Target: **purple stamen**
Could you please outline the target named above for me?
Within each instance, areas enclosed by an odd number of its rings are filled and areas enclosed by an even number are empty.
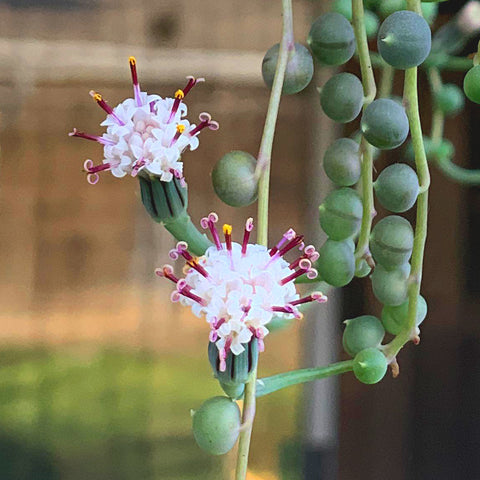
[[[302,314],[291,304],[288,304],[284,306],[272,306],[270,311],[275,312],[286,313],[291,314],[295,316],[295,318],[302,318]]]
[[[271,249],[269,253],[270,255],[271,256],[276,255],[275,254],[287,241],[292,239],[296,236],[296,232],[292,229],[289,229],[288,231],[284,233],[282,239],[278,242],[276,246]]]
[[[144,166],[145,166],[146,162],[143,158],[141,158],[135,162],[132,168],[131,175],[132,177],[136,177],[140,169]]]
[[[135,57],[131,56],[130,55],[129,60],[129,61],[132,78],[133,87],[134,91],[134,96],[137,107],[143,106],[142,105],[141,99],[140,92],[141,94],[138,78],[136,66],[136,61]]]
[[[98,172],[110,169],[112,165],[109,163],[105,163],[94,166],[92,160],[88,159],[84,162],[84,169],[87,173],[91,174],[95,174]]]
[[[211,120],[211,116],[208,113],[204,112],[199,115],[200,122],[201,121],[199,125],[198,125],[189,132],[189,136],[193,137],[203,129],[207,127],[211,130],[218,130],[219,126],[218,122],[214,121]]]
[[[194,293],[186,286],[180,290],[177,290],[178,293],[198,303],[203,306],[207,305],[206,304],[206,302],[204,299]],[[180,280],[179,284],[182,281]]]
[[[297,246],[300,246],[300,250],[302,248],[304,235],[297,235],[288,243],[284,247],[280,249],[276,255],[280,256],[280,257],[284,255],[289,251]]]
[[[157,276],[166,278],[170,280],[176,284],[179,282],[179,279],[174,275],[174,271],[173,267],[167,264],[168,265],[164,265],[161,269],[157,269],[156,268],[155,273]]]
[[[312,263],[316,261],[319,257],[318,253],[313,245],[310,245],[304,248],[304,254],[300,256],[294,261],[289,264],[289,268],[293,270],[297,267],[302,259],[309,259]]]
[[[202,78],[196,79],[192,75],[187,77],[188,82],[186,86],[183,90],[180,89],[175,92],[174,97],[174,103],[167,123],[171,122],[175,116],[177,112],[181,102],[184,98],[195,85],[200,82],[205,80]]]
[[[176,128],[176,132],[174,136],[171,141],[169,146],[171,147],[177,142],[178,138],[182,135],[185,130],[185,126],[182,124],[178,124]]]
[[[104,145],[114,145],[115,143],[113,140],[107,139],[101,136],[87,134],[83,132],[79,132],[75,127],[73,131],[68,134],[69,136],[82,138],[85,139],[98,142]]]
[[[188,250],[188,245],[185,241],[181,241],[177,243],[176,248],[169,251],[169,255],[173,260],[177,260],[179,257],[181,255],[188,260],[189,259],[185,257],[183,253],[185,251],[187,251],[187,255],[188,253],[187,248]]]
[[[243,239],[241,252],[243,257],[246,253],[250,234],[253,228],[253,220],[252,218],[248,218],[245,225],[245,229]]]
[[[120,126],[124,126],[125,124],[114,112],[113,110],[102,97],[100,94],[92,90],[89,93],[92,97],[97,103],[107,114],[111,115]]]
[[[210,230],[212,237],[217,248],[217,250],[223,250],[220,240],[218,232],[214,224],[218,222],[218,215],[212,211],[208,216],[201,219],[201,224],[202,228]]]
[[[315,301],[319,303],[326,303],[327,301],[327,297],[321,292],[312,292],[311,294],[307,296],[291,302],[291,305],[295,306],[298,305]]]

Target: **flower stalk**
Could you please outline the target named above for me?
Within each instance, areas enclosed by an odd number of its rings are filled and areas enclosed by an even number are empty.
[[[257,243],[266,246],[268,241],[268,210],[271,155],[276,123],[289,53],[294,50],[292,0],[282,0],[283,23],[282,38],[280,44],[279,54],[267,112],[265,124],[257,161],[257,165],[255,174],[258,179],[258,228]],[[255,412],[256,382],[256,368],[252,373],[250,381],[246,384],[245,389],[242,419],[245,427],[240,434],[235,480],[245,480],[247,472],[250,443]]]
[[[384,352],[388,359],[393,361],[398,353],[405,344],[416,336],[416,322],[418,297],[420,293],[425,245],[427,234],[428,206],[428,191],[430,184],[430,175],[423,140],[418,101],[418,67],[413,67],[405,71],[404,90],[404,102],[409,123],[415,157],[415,163],[420,186],[420,192],[417,199],[417,210],[413,249],[411,263],[410,283],[408,290],[408,319],[406,329],[395,337],[389,344],[384,347]],[[408,9],[420,13],[420,0],[407,0]]]
[[[362,157],[361,176],[361,181],[363,212],[360,232],[355,254],[357,267],[362,259],[366,259],[369,264],[374,264],[369,249],[369,241],[373,217],[375,213],[374,207],[373,190],[373,148],[362,135],[359,152]],[[352,19],[361,71],[362,81],[364,92],[364,109],[375,99],[376,93],[376,86],[368,45],[368,41],[365,26],[363,0],[352,0]]]
[[[354,360],[348,360],[335,363],[322,367],[309,368],[286,372],[257,380],[256,393],[257,398],[277,391],[287,387],[313,381],[348,372],[353,370]]]

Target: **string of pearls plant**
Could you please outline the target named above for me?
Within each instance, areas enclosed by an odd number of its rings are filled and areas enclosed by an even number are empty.
[[[235,480],[246,479],[256,399],[289,386],[352,371],[358,380],[366,384],[378,383],[390,367],[395,377],[399,372],[397,356],[407,342],[419,343],[420,326],[427,314],[427,303],[420,293],[426,236],[430,179],[428,160],[457,182],[480,184],[480,173],[453,165],[454,148],[443,136],[444,116],[456,114],[464,105],[464,97],[460,87],[442,83],[441,73],[447,69],[467,69],[463,91],[472,102],[480,103],[480,53],[469,59],[455,56],[475,30],[480,27],[480,3],[471,1],[459,15],[432,35],[431,27],[437,12],[437,3],[414,0],[387,2],[376,0],[334,0],[332,11],[317,18],[311,25],[306,47],[294,41],[292,0],[282,0],[283,30],[280,42],[268,49],[261,67],[264,80],[271,93],[258,156],[242,151],[230,151],[219,160],[212,173],[213,188],[222,201],[233,207],[243,207],[257,201],[257,242],[250,242],[255,219],[246,219],[240,243],[234,240],[233,226],[226,224],[219,228],[217,215],[211,211],[199,223],[211,239],[199,230],[188,214],[188,188],[183,173],[183,154],[198,147],[201,130],[218,130],[220,125],[204,112],[196,125],[187,119],[186,95],[202,80],[189,76],[185,87],[164,98],[141,91],[135,57],[129,59],[134,95],[112,108],[97,91],[89,93],[106,114],[104,134],[90,135],[74,129],[70,135],[97,142],[103,147],[103,161],[97,165],[86,159],[84,167],[89,183],[97,184],[100,172],[109,171],[116,177],[136,177],[139,181],[142,201],[150,217],[162,224],[179,241],[169,257],[184,262],[183,276],[177,276],[175,268],[167,263],[156,270],[156,275],[173,283],[171,300],[188,307],[208,325],[208,356],[211,367],[226,395],[209,399],[193,413],[193,433],[199,446],[214,456],[227,453],[239,442]],[[333,75],[320,89],[320,106],[331,120],[344,124],[360,118],[358,136],[339,138],[326,149],[323,159],[324,172],[336,187],[319,206],[319,222],[328,239],[318,250],[291,227],[268,248],[269,182],[273,140],[281,96],[299,93],[311,83],[316,58],[318,66],[342,66],[355,57],[360,65],[361,79],[346,71]],[[326,303],[327,295],[315,289],[315,283],[342,288],[355,278],[370,276],[373,292],[383,307],[380,318],[368,314],[344,321],[343,347],[351,359],[326,366],[280,373],[266,378],[257,378],[259,354],[265,349],[266,337],[280,325],[287,326],[303,317],[302,310],[309,303]],[[418,69],[427,73],[433,98],[432,129],[429,138],[423,135],[418,106]],[[373,161],[381,152],[399,148],[410,136],[405,155],[415,162],[387,165],[374,180]],[[391,96],[394,74],[404,72],[403,100]],[[373,222],[375,199],[392,214]],[[416,206],[415,228],[400,214]],[[305,282],[309,291],[299,294],[298,285]],[[382,73],[377,96],[375,74]],[[243,412],[235,400],[243,398]],[[370,51],[376,37],[376,51]]]

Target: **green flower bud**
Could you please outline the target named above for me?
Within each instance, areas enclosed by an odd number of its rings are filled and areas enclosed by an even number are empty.
[[[187,188],[179,179],[175,177],[169,182],[162,182],[158,177],[142,176],[139,175],[142,202],[150,216],[157,222],[168,222],[177,218],[185,213],[188,201]]]
[[[359,144],[350,138],[340,138],[330,145],[326,151],[323,160],[323,166],[326,173],[330,180],[337,185],[346,187],[354,185],[360,179],[361,173],[361,164],[359,150]]]
[[[453,84],[444,84],[434,95],[434,100],[437,107],[446,115],[453,115],[457,113],[463,109],[465,101],[463,92],[457,85]]]
[[[346,327],[344,331],[342,340],[344,349],[349,355],[354,356],[361,351],[368,348],[378,348],[380,345],[385,335],[385,330],[379,319],[370,315],[365,315],[345,321]]]
[[[426,59],[431,49],[431,31],[429,25],[423,17],[412,11],[404,10],[395,12],[385,19],[379,29],[377,41],[378,50],[384,61],[396,69],[406,69],[418,66]]]
[[[409,131],[409,125],[407,116],[403,107],[393,100],[385,98],[381,98],[373,101],[364,111],[361,121],[361,130],[368,142],[379,149],[393,149],[401,145],[405,140]]]
[[[340,287],[349,283],[353,278],[355,270],[355,261],[354,252],[348,240],[342,241],[327,240],[324,245],[320,248],[319,252],[320,256],[316,264],[321,279],[333,286]]]
[[[409,165],[397,163],[389,166],[382,171],[374,184],[375,193],[382,206],[391,211],[397,213],[405,212],[411,208],[416,201],[419,191],[419,181],[416,173]]]
[[[409,299],[400,305],[396,306],[384,306],[382,310],[381,317],[382,324],[388,332],[394,335],[398,335],[407,328],[408,320],[408,313]],[[427,314],[427,304],[425,300],[422,296],[419,296],[417,302],[417,311],[416,326],[418,327],[424,320]]]
[[[208,353],[209,359],[214,375],[219,381],[224,390],[228,395],[235,394],[241,390],[239,386],[248,382],[253,371],[256,367],[258,362],[258,341],[254,337],[245,347],[244,351],[237,356],[230,351],[227,356],[226,361],[226,367],[224,371],[220,371],[220,365],[218,348],[214,342],[209,342],[208,349]],[[239,394],[243,393],[243,389]]]
[[[381,351],[375,348],[368,348],[358,353],[354,359],[354,363],[353,370],[354,374],[359,381],[366,384],[374,384],[379,382],[385,375],[388,367],[388,363],[386,357]]]
[[[326,115],[333,120],[342,123],[346,123],[355,119],[359,114],[363,105],[364,95],[362,83],[356,76],[350,73],[342,73],[332,76],[321,89],[320,100],[322,108]]]
[[[212,172],[212,180],[214,189],[218,197],[226,204],[235,207],[241,207],[249,205],[257,199],[258,189],[258,184],[254,175],[256,164],[256,159],[248,153],[241,151],[231,151],[223,156],[217,163]]]
[[[353,55],[355,51],[355,38],[353,29],[351,25],[345,17],[335,12],[329,12],[317,18],[312,24],[307,41],[316,59],[322,63],[328,65],[341,65],[347,62]]]
[[[465,94],[471,101],[475,103],[480,104],[480,64],[470,69],[467,73],[464,79],[464,83],[463,87]]]
[[[387,269],[391,269],[404,264],[409,260],[412,252],[414,235],[412,227],[406,218],[394,215],[383,218],[375,225],[372,231],[370,241],[370,248],[376,262],[380,264]]]
[[[200,448],[213,455],[221,455],[226,453],[232,449],[236,442],[240,432],[241,420],[240,410],[237,404],[227,397],[218,396],[209,399],[203,403],[201,407],[193,415],[193,433],[196,441]]]
[[[344,187],[329,194],[323,203],[319,207],[321,227],[330,238],[337,241],[343,240],[353,236],[360,230],[363,210],[361,198],[355,190]]]
[[[289,54],[282,91],[283,94],[295,94],[306,88],[312,80],[314,70],[312,57],[308,49],[299,43],[295,43],[295,49]],[[264,81],[268,88],[272,88],[276,68],[278,60],[280,44],[275,44],[265,54],[262,64],[262,74]]]

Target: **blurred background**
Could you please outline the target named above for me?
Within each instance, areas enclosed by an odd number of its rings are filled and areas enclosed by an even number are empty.
[[[99,91],[114,105],[131,94],[128,55],[136,55],[142,89],[168,97],[185,84],[185,75],[205,76],[207,81],[188,95],[189,119],[206,110],[222,125],[218,132],[203,132],[198,150],[183,155],[190,196],[190,214],[195,222],[214,209],[223,221],[240,226],[256,209],[233,210],[214,196],[209,177],[215,162],[228,151],[238,149],[257,154],[269,96],[259,71],[264,52],[281,38],[280,2],[192,0],[0,0],[0,145],[1,149],[0,320],[0,476],[1,480],[160,479],[164,480],[229,479],[234,457],[209,458],[193,442],[189,410],[221,391],[211,374],[206,355],[208,328],[188,311],[169,302],[170,285],[154,277],[153,269],[164,264],[173,239],[158,225],[153,223],[141,205],[137,181],[104,174],[96,187],[88,185],[81,167],[85,159],[102,160],[101,146],[66,136],[72,129],[101,134],[104,115],[88,95],[90,88]],[[408,345],[400,355],[401,376],[370,387],[359,383],[350,374],[306,388],[291,388],[259,400],[251,453],[251,480],[480,479],[480,331],[478,319],[480,284],[480,189],[457,186],[434,169],[423,293],[430,305],[419,348]],[[331,139],[342,133],[321,113],[316,89],[333,72],[317,69],[316,80],[303,93],[282,100],[273,155],[270,242],[291,226],[306,232],[310,240],[320,241],[316,208],[330,187],[321,175],[321,158]],[[330,304],[288,330],[270,335],[260,365],[260,376],[304,366],[321,365],[341,358],[341,321],[363,313],[380,313],[367,279],[332,295]],[[446,135],[457,147],[456,163],[478,169],[480,109],[468,103],[464,113],[447,122]],[[296,40],[304,43],[311,21],[328,8],[328,1],[294,0]],[[445,23],[464,2],[452,0],[442,5],[437,24]],[[430,102],[427,84],[422,78],[421,97],[428,129]],[[403,156],[400,151],[379,160],[377,169]],[[462,73],[446,76],[445,81],[461,82]],[[401,74],[395,79],[395,93],[401,93]],[[473,42],[464,53],[476,50]],[[347,69],[357,71],[354,61]]]

